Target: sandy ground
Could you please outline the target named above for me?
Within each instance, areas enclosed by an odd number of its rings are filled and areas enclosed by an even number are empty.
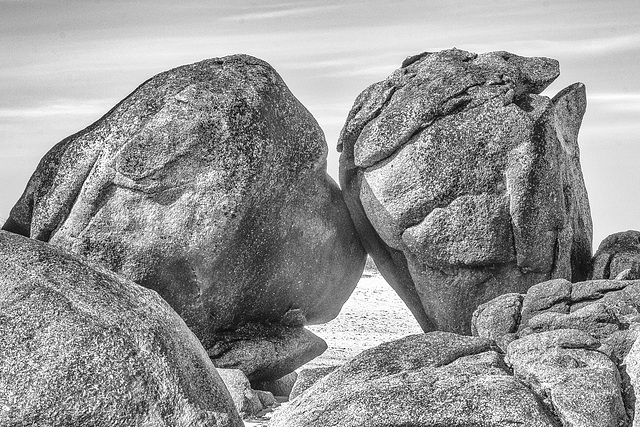
[[[367,271],[362,277],[353,293],[342,309],[339,315],[332,321],[322,325],[308,326],[308,328],[327,342],[329,348],[324,354],[308,363],[298,370],[307,368],[342,364],[364,350],[378,345],[384,342],[393,340],[412,334],[423,333],[418,324],[402,301],[393,290],[377,272]],[[272,414],[267,414],[264,418],[253,420],[245,420],[245,427],[264,427]]]
[[[352,358],[365,349],[377,346],[382,343],[400,338],[407,335],[423,332],[407,307],[382,277],[378,273],[370,275],[363,275],[352,295],[343,307],[337,318],[323,325],[308,326],[308,329],[325,340],[329,347],[325,353],[307,364],[302,368],[333,365],[339,365]]]

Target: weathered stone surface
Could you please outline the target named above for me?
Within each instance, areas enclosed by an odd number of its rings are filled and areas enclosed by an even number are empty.
[[[627,394],[629,395],[627,406],[633,421],[633,427],[637,427],[640,426],[640,405],[636,404],[636,400],[637,396],[640,396],[640,341],[637,336],[632,346],[629,351],[625,356],[623,362],[624,372],[628,379],[628,385],[629,389]]]
[[[551,99],[538,94],[559,75],[558,62],[545,58],[526,58],[500,51],[478,55],[454,49],[412,57],[383,82],[375,83],[358,96],[342,131],[338,148],[342,151],[340,163],[340,184],[361,240],[383,275],[404,300],[425,331],[436,329],[469,333],[471,312],[480,304],[506,292],[525,292],[530,286],[555,277],[574,281],[586,278],[591,258],[591,217],[579,163],[577,136],[586,105],[584,84],[573,84]]]
[[[627,418],[621,392],[621,381],[616,365],[605,355],[595,350],[599,344],[594,338],[582,331],[570,329],[562,329],[534,334],[515,340],[508,346],[507,363],[512,367],[515,376],[529,385],[533,391],[545,401],[546,405],[554,410],[564,425],[577,427],[616,426],[627,425]]]
[[[84,426],[243,426],[229,394],[202,346],[180,317],[155,293],[100,267],[95,268],[47,244],[0,230],[0,426],[38,425],[55,427]]]
[[[265,408],[264,407],[259,397],[252,388],[248,379],[240,369],[224,369],[218,368],[217,370],[232,398],[235,407],[242,418],[248,418],[256,415]]]
[[[324,352],[327,348],[326,342],[303,327],[275,325],[247,324],[227,334],[218,334],[216,343],[208,349],[208,353],[217,368],[232,368],[242,370],[251,381],[263,381],[280,378],[296,369]]]
[[[473,314],[472,319],[472,335],[495,340],[506,334],[513,333],[517,331],[520,320],[522,306],[523,296],[520,294],[511,293],[502,295],[492,300],[488,303],[480,305]]]
[[[569,313],[569,303],[571,298],[572,284],[568,281],[564,279],[553,280],[542,282],[531,287],[524,296],[521,317],[521,322],[525,323],[531,318],[542,313],[548,312]]]
[[[602,241],[592,260],[593,267],[590,277],[593,279],[613,279],[627,269],[631,270],[626,276],[627,280],[636,279],[640,279],[640,231],[630,230],[629,231],[617,233],[609,236]]]
[[[489,330],[497,345],[509,354],[522,346],[530,346],[534,343],[535,350],[528,348],[522,351],[530,355],[520,361],[520,371],[514,367],[515,374],[532,375],[527,381],[534,385],[540,381],[535,375],[549,375],[546,389],[539,389],[539,396],[547,395],[555,384],[564,384],[563,376],[558,376],[565,366],[561,363],[568,362],[567,375],[571,375],[573,368],[594,368],[592,356],[602,361],[609,359],[620,375],[619,387],[627,417],[632,421],[634,417],[638,389],[636,352],[631,350],[640,335],[640,280],[593,280],[575,283],[557,280],[552,280],[532,287],[527,294],[520,296],[524,302],[516,333],[503,333],[505,328],[495,327]],[[556,394],[573,413],[567,420],[567,425],[574,421],[580,425],[590,425],[588,421],[589,414],[571,409],[572,405],[582,399],[582,394],[588,397],[585,404],[590,405],[590,399],[599,399],[589,387],[590,381],[584,371],[576,377],[579,381],[566,390],[556,390]],[[504,305],[505,296],[485,303],[474,315],[474,334],[480,334],[483,325],[502,325],[504,314],[499,311]],[[615,399],[608,402],[613,405],[607,413],[609,418],[601,418],[599,422],[626,422],[620,414],[619,402]],[[610,368],[598,371],[605,372],[599,381],[605,383],[610,380]],[[581,351],[576,354],[566,348],[586,348],[591,352],[586,357]],[[595,393],[604,393],[601,387],[594,386]],[[554,334],[560,334],[560,338],[550,341]],[[562,337],[571,338],[574,342],[562,341]],[[605,406],[593,410],[604,411],[607,404],[605,400]],[[584,357],[592,362],[585,362]]]
[[[577,329],[589,333],[595,338],[603,340],[621,329],[627,329],[633,324],[640,322],[640,280],[594,280],[572,283],[562,279],[555,279],[532,286],[525,295],[505,294],[478,307],[472,318],[472,331],[474,335],[487,337],[499,342],[501,337],[517,331],[517,336],[523,336],[538,332],[560,329]],[[517,312],[516,300],[522,299],[521,310]],[[509,301],[514,301],[514,305],[510,305]]]
[[[420,426],[512,426],[526,420],[528,426],[554,426],[558,425],[527,387],[509,375],[500,355],[492,350],[489,340],[438,332],[408,337],[366,351],[322,379],[274,415],[270,427],[321,426]]]
[[[276,380],[266,381],[255,381],[250,384],[254,390],[261,390],[269,392],[274,396],[285,397],[289,397],[298,377],[298,373],[294,371]]]
[[[208,349],[216,340],[217,331],[229,331],[244,323],[287,324],[322,323],[336,316],[358,281],[366,258],[338,187],[326,173],[327,146],[322,132],[314,118],[291,93],[277,73],[264,61],[245,55],[233,55],[179,67],[151,78],[91,126],[63,140],[44,156],[3,228],[61,247],[100,264],[146,287],[156,290],[181,316]]]
[[[314,384],[338,368],[338,366],[328,366],[324,367],[307,368],[301,370],[289,396],[291,401],[300,395]]]

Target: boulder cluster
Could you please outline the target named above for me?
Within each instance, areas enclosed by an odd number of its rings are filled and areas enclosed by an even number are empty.
[[[87,426],[236,426],[289,398],[270,421],[270,426],[636,426],[635,404],[640,385],[640,232],[629,231],[608,236],[592,258],[592,227],[588,199],[579,162],[578,133],[586,107],[585,86],[577,82],[551,98],[540,94],[559,74],[558,61],[497,52],[479,54],[452,49],[409,57],[388,78],[365,89],[356,100],[340,135],[340,187],[326,174],[327,143],[318,124],[268,63],[243,54],[211,59],[173,69],[149,79],[95,123],[58,143],[44,156],[0,232],[0,425]],[[334,319],[362,276],[368,253],[426,333],[372,347],[340,367],[298,369],[327,349],[327,343],[304,327]]]

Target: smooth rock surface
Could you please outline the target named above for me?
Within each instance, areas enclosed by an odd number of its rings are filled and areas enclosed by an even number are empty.
[[[527,426],[559,426],[550,414],[546,411],[527,387],[509,375],[500,355],[492,350],[489,340],[438,332],[421,335],[411,336],[366,351],[322,379],[274,415],[269,427],[362,426],[433,426],[512,426],[527,421]]]
[[[225,368],[240,369],[252,381],[265,381],[275,378],[280,378],[296,369],[324,352],[327,348],[325,341],[303,327],[275,325],[247,324],[227,334],[218,334],[216,343],[208,349],[208,353],[217,368]]]
[[[538,94],[559,75],[558,62],[547,58],[525,58],[507,52],[473,53],[453,49],[410,57],[384,81],[371,85],[358,96],[343,128],[340,139],[340,182],[348,207],[362,241],[386,279],[405,302],[425,331],[438,329],[469,334],[471,315],[478,305],[506,292],[524,293],[532,285],[555,277],[574,281],[586,279],[590,265],[592,229],[588,200],[580,168],[577,135],[586,106],[585,85],[573,84],[551,99]]]
[[[314,118],[291,93],[278,74],[264,61],[245,55],[232,56],[210,59],[164,72],[148,80],[94,124],[58,143],[44,156],[3,228],[50,243],[102,265],[146,287],[156,290],[182,317],[208,350],[216,341],[218,331],[230,332],[240,325],[254,322],[298,326],[325,322],[335,317],[359,280],[366,257],[338,187],[326,173],[327,147],[323,133]]]
[[[177,314],[155,293],[100,267],[90,266],[50,245],[0,230],[0,426],[38,425],[54,427],[85,426],[197,426],[238,427],[243,426],[228,392],[201,344]]]
[[[620,274],[626,270],[631,270],[625,276],[627,280],[640,279],[640,231],[631,230],[613,234],[603,240],[599,246],[592,260],[593,265],[591,275],[591,279],[614,279]]]
[[[270,392],[274,396],[285,397],[289,398],[293,388],[298,378],[298,373],[295,371],[275,380],[267,381],[255,381],[251,383],[252,389],[259,390]]]

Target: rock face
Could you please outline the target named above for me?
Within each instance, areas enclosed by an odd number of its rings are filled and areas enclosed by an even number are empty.
[[[625,278],[632,279],[640,279],[640,231],[629,230],[625,232],[616,233],[605,238],[600,245],[593,258],[593,269],[591,275],[591,279],[614,279],[619,275],[627,270],[631,270],[625,276]]]
[[[580,167],[577,135],[586,106],[585,86],[578,83],[568,87],[551,99],[539,95],[559,74],[557,61],[545,58],[526,58],[505,52],[493,52],[479,55],[455,49],[410,57],[383,82],[373,84],[358,96],[342,131],[339,144],[341,188],[362,242],[384,276],[410,308],[425,331],[436,329],[469,333],[471,312],[480,304],[506,292],[524,292],[533,284],[552,278],[565,278],[573,281],[586,279],[590,265],[592,230],[588,201]]]
[[[47,244],[0,230],[0,391],[0,425],[86,426],[90,425],[129,426],[243,426],[229,394],[202,346],[180,317],[155,293],[102,268],[93,268]]]
[[[493,349],[489,340],[440,332],[411,336],[366,351],[320,380],[272,417],[271,427],[360,426],[413,426],[417,427],[438,426],[511,426],[526,421],[526,426],[559,426],[552,414],[525,385],[510,375],[501,355]]]
[[[640,280],[597,280],[574,283],[559,279],[536,284],[526,295],[519,295],[521,306],[514,305],[516,313],[512,316],[502,315],[506,300],[517,300],[514,296],[496,298],[479,307],[473,317],[473,334],[491,339],[507,354],[506,361],[512,367],[517,378],[530,385],[547,403],[555,408],[564,425],[579,426],[607,426],[628,425],[627,420],[633,420],[633,426],[640,426],[640,422],[635,414],[638,405],[635,401],[640,394],[640,355],[638,341],[640,334]]]
[[[252,388],[248,379],[241,370],[235,369],[217,369],[218,372],[230,394],[234,404],[238,412],[242,418],[249,418],[255,416],[265,409],[258,395]]]
[[[217,367],[241,369],[251,381],[266,381],[272,379],[277,379],[293,371],[298,367],[323,353],[327,348],[326,342],[311,332],[303,328],[277,325],[266,326],[253,324],[249,324],[236,329],[228,334],[218,334],[216,343],[208,349],[208,354],[215,362]]]
[[[326,140],[316,121],[291,93],[277,73],[266,63],[253,57],[236,55],[208,60],[170,70],[151,78],[94,124],[57,144],[41,161],[3,228],[32,238],[48,242],[103,265],[148,288],[156,290],[180,315],[208,349],[213,345],[220,330],[228,335],[240,325],[255,323],[295,326],[325,322],[335,317],[357,283],[366,258],[338,186],[326,175]]]

